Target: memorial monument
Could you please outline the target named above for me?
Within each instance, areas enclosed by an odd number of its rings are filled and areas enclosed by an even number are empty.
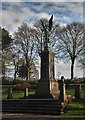
[[[44,32],[44,49],[41,53],[41,77],[37,85],[37,86],[36,90],[35,95],[29,95],[28,92],[28,88],[25,89],[25,91],[24,98],[22,98],[19,100],[13,100],[12,94],[12,90],[11,88],[8,92],[8,98],[7,100],[3,100],[3,107],[2,111],[6,113],[7,112],[11,113],[10,112],[10,111],[14,113],[25,113],[34,114],[55,115],[60,115],[64,113],[65,105],[67,98],[65,91],[64,78],[63,76],[62,76],[60,81],[57,81],[54,76],[55,72],[54,67],[54,58],[55,56],[51,49],[49,45],[49,32],[51,31],[53,22],[52,23],[53,17],[53,15],[52,15],[49,21],[49,25],[48,27],[49,29],[45,26],[42,20],[41,21]]]
[[[53,20],[53,15],[52,15],[49,21],[49,25],[48,28],[49,26],[48,30],[47,28],[44,24],[42,20],[41,21],[42,26],[44,31],[44,41],[43,39],[44,43],[44,49],[41,53],[41,77],[38,83],[36,92],[35,96],[36,94],[37,98],[53,98],[53,94],[54,94],[58,95],[59,93],[58,84],[54,77],[54,73],[55,75],[54,70],[54,54],[51,49],[49,45],[49,34],[52,28]],[[55,92],[56,90],[55,94],[53,91],[54,87],[53,86],[56,86],[55,89],[56,87]],[[54,84],[55,82],[55,85]]]

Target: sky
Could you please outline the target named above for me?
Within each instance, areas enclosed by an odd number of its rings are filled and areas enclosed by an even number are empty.
[[[74,21],[78,22],[82,22],[83,24],[83,0],[71,0],[71,2],[68,0],[52,0],[52,3],[51,0],[47,1],[48,0],[2,0],[2,4],[0,4],[0,15],[2,18],[0,17],[0,26],[4,27],[5,28],[12,34],[16,31],[19,26],[24,22],[28,23],[31,27],[35,22],[41,18],[45,18],[49,19],[51,15],[54,15],[54,19],[52,20],[56,23],[59,23],[61,25],[65,25]],[[56,63],[56,77],[58,72],[61,72],[61,75],[64,75],[66,77],[70,77],[70,67],[68,63],[66,64],[65,65],[63,61]],[[77,76],[82,76],[83,74],[82,70],[79,70],[81,69],[76,66],[78,66],[76,62],[75,68],[76,72],[75,74],[75,78]],[[29,2],[30,1],[32,2]]]
[[[3,2],[84,2],[84,0],[0,0]]]

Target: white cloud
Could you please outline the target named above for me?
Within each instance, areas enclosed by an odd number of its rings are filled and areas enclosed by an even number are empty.
[[[84,0],[2,0],[2,2],[84,2]]]
[[[37,19],[42,17],[46,17],[48,19],[50,18],[50,14],[54,14],[54,20],[59,23],[64,24],[66,24],[67,21],[67,23],[70,22],[73,18],[75,21],[74,17],[77,18],[74,16],[79,15],[78,19],[82,19],[81,20],[83,19],[82,15],[83,17],[83,4],[81,3],[74,3],[76,4],[72,3],[55,3],[53,6],[49,7],[48,8],[47,2],[45,5],[44,3],[40,5],[37,6],[35,5],[30,4],[30,6],[23,5],[23,2],[22,4],[18,3],[17,4],[15,3],[9,3],[9,7],[7,7],[7,9],[2,11],[3,17],[3,21],[2,19],[4,27],[9,27],[14,29],[23,22],[26,21],[31,22],[36,19],[37,16]],[[18,9],[17,11],[16,9],[16,5]],[[34,10],[34,11],[32,10],[33,8]],[[38,11],[38,13],[35,12]],[[22,0],[17,0],[20,1]],[[69,15],[68,13],[69,11]]]
[[[31,11],[30,10],[30,9],[24,7],[22,8],[21,9],[22,12],[20,12],[12,11],[11,9],[7,10],[2,10],[2,26],[6,28],[7,29],[12,32],[16,31],[17,27],[21,25],[27,18],[28,16],[28,18],[34,15],[35,14]]]
[[[1,0],[2,2],[21,2],[22,0]],[[24,1],[24,0],[23,1]]]
[[[84,2],[84,0],[21,0],[27,2],[29,1],[30,2]]]
[[[70,71],[71,65],[71,63],[64,63],[62,59],[60,62],[59,60],[59,62],[55,64],[56,70],[55,69],[56,75],[56,79],[58,76],[58,72],[62,73],[60,75],[60,76],[64,76],[66,78],[70,78],[71,74],[71,69]],[[83,71],[82,68],[81,70],[79,66],[78,68],[78,65],[79,63],[75,61],[74,72],[74,77],[83,77]]]
[[[0,24],[2,24],[2,12],[0,10]]]
[[[21,22],[26,22],[27,20],[27,22],[32,24],[32,22],[33,22],[37,19],[42,18],[40,17],[44,17],[48,19],[49,19],[51,14],[54,14],[54,20],[58,23],[66,25],[66,23],[68,23],[72,21],[73,19],[75,20],[77,14],[78,18],[78,19],[82,20],[83,18],[83,4],[81,3],[66,3],[62,2],[64,3],[58,3],[60,4],[56,3],[52,5],[54,6],[48,6],[48,4],[46,3],[41,3],[41,4],[37,6],[34,3],[32,6],[31,2],[29,6],[27,5],[30,3],[24,4],[20,2],[21,3],[9,3],[9,6],[7,6],[7,9],[3,9],[2,14],[3,20],[2,18],[3,23],[3,27],[7,28],[10,31],[15,31],[17,27],[21,24],[23,23]],[[20,1],[22,0],[17,0]],[[17,9],[16,7],[17,5]],[[34,8],[34,12],[33,10]],[[1,19],[0,21],[1,23]]]
[[[49,19],[50,17],[51,16],[47,13],[40,13],[35,15],[39,17],[37,18],[45,18]]]
[[[68,4],[66,5],[67,9],[68,9],[74,13],[79,14],[83,13],[83,3],[78,2],[74,3],[74,2],[70,4],[69,2],[65,4]]]
[[[84,2],[84,0],[62,0],[65,2]]]
[[[56,79],[58,76],[57,77],[59,71],[60,72],[62,77],[63,76],[66,78],[70,78],[70,67],[69,63],[65,63],[62,61],[58,61],[60,62],[56,63]]]
[[[63,2],[63,0],[32,0],[32,3],[33,2]],[[31,1],[31,0],[28,0],[30,1]],[[27,0],[25,0],[25,1],[26,1]]]

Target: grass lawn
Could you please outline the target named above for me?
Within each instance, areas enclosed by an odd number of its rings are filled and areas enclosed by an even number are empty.
[[[13,99],[18,99],[23,97],[24,95],[24,90],[14,90],[13,93]],[[3,88],[2,91],[2,98],[3,100],[7,99],[8,88],[7,90],[7,88]],[[29,94],[34,94],[36,92],[34,91],[30,91]]]
[[[67,88],[69,89],[66,89],[66,93],[69,95],[74,96],[75,91],[74,86],[75,85],[71,85]]]
[[[66,105],[65,113],[63,115],[59,116],[51,116],[50,119],[47,120],[85,120],[85,99],[79,99],[81,100],[73,101],[70,103]]]
[[[13,90],[13,98],[15,99],[19,99],[19,98],[24,96],[24,90]],[[69,85],[67,89],[66,88],[66,93],[69,95],[74,96],[75,92],[75,85]],[[6,99],[7,97],[8,90],[7,86],[4,88],[2,88],[2,99]],[[81,96],[85,97],[85,84],[83,84],[81,88]],[[36,92],[34,90],[30,90],[29,94],[34,94]],[[8,87],[10,87],[9,85]]]
[[[85,112],[85,99],[79,99],[81,100],[73,101],[69,104],[67,104],[65,114],[64,113],[65,116],[70,115],[77,116],[77,115],[81,116],[79,115],[84,116]]]
[[[75,86],[76,85],[72,84],[70,85],[69,85],[66,91],[66,93],[72,96],[74,96],[75,92]],[[85,97],[85,84],[82,84],[81,87],[81,96]]]

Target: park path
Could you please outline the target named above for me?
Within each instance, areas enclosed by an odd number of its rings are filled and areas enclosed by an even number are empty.
[[[2,120],[50,120],[49,116],[50,117],[51,116],[47,115],[41,115],[27,114],[2,114]]]

